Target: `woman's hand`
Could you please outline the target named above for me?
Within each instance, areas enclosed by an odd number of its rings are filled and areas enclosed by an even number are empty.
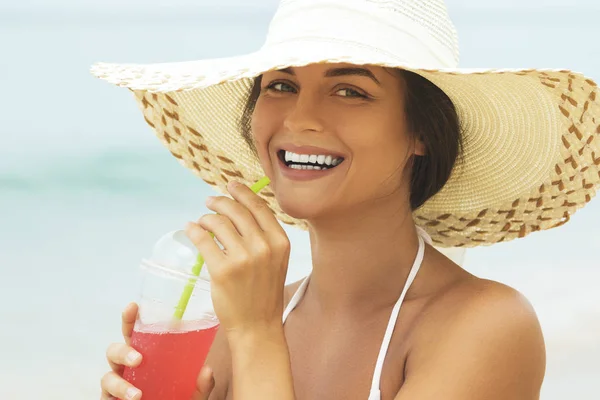
[[[214,307],[231,350],[231,384],[234,399],[242,395],[249,399],[295,399],[289,352],[285,339],[282,322],[284,289],[290,252],[290,244],[286,234],[265,202],[245,186],[231,181],[227,188],[233,199],[222,196],[207,199],[207,207],[219,214],[204,215],[197,223],[189,223],[186,227],[186,233],[204,257],[211,277],[211,290]],[[213,233],[223,249],[219,247],[209,232]],[[200,396],[196,400],[205,400]]]
[[[138,311],[138,307],[136,303],[131,303],[125,309],[122,314],[122,334],[126,343],[114,343],[109,346],[106,353],[108,362],[112,370],[105,374],[101,381],[101,385],[102,391],[101,400],[113,400],[116,398],[126,400],[136,400],[141,399],[141,391],[122,378],[123,371],[125,367],[136,367],[141,363],[142,357],[139,353],[130,346],[131,341],[131,337],[137,316]],[[196,391],[193,396],[192,400],[208,400],[209,396],[213,389],[215,384],[212,370],[208,366],[204,366],[200,372],[196,384]]]
[[[215,386],[215,381],[213,375],[212,369],[206,365],[201,368],[196,384],[196,390],[191,400],[208,400],[211,393]]]
[[[186,233],[204,257],[211,277],[211,290],[215,311],[228,337],[251,334],[282,330],[283,296],[290,251],[289,239],[264,200],[251,191],[249,187],[233,181],[228,184],[228,189],[233,199],[223,196],[207,198],[207,207],[218,213],[205,215],[199,219],[197,223],[190,222],[186,227]],[[208,232],[212,232],[224,248],[219,247]]]
[[[137,316],[138,311],[138,307],[136,303],[131,303],[125,309],[122,314],[122,334],[126,343],[113,343],[108,348],[106,354],[111,370],[102,377],[101,384],[102,391],[101,400],[107,400],[117,398],[125,400],[137,400],[141,398],[141,391],[123,379],[122,374],[125,367],[136,367],[142,362],[142,356],[130,346],[131,336]]]

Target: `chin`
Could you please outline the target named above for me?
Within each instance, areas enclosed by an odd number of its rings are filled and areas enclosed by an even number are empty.
[[[277,200],[283,212],[292,217],[298,219],[302,219],[306,220],[315,218],[322,211],[318,205],[310,202],[309,201],[305,201],[300,198],[289,198],[281,197],[277,196]]]

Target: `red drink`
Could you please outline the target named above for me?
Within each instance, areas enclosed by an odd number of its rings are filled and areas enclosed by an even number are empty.
[[[145,326],[138,322],[133,332],[131,345],[143,355],[142,363],[137,368],[126,368],[123,375],[126,380],[142,391],[143,400],[190,400],[195,388],[196,380],[200,370],[204,363],[219,326],[212,321],[202,321],[180,321],[176,327],[165,324],[154,324]]]

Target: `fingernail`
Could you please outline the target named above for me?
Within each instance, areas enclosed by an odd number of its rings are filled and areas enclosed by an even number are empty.
[[[229,188],[235,188],[239,186],[240,186],[240,182],[236,181],[237,180],[233,180],[229,182],[228,185]]]
[[[215,197],[214,196],[210,196],[206,198],[206,202],[204,203],[208,206],[209,205],[214,201]]]
[[[132,364],[136,362],[141,356],[141,354],[135,351],[130,351],[126,357],[128,363]]]
[[[131,387],[127,389],[126,394],[126,400],[133,400],[140,394],[141,394],[140,390],[132,387]]]

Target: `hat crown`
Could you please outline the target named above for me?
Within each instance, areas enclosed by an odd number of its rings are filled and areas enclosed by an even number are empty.
[[[459,56],[458,34],[448,14],[444,0],[281,0],[278,8],[270,25],[266,45],[309,37],[318,37],[335,41],[340,39],[380,49],[401,56],[410,45],[409,54],[413,55],[415,46],[424,48],[431,54],[431,58],[438,60],[432,64],[426,61],[429,67],[452,68],[458,66]],[[421,59],[407,59],[411,63],[423,63]]]

